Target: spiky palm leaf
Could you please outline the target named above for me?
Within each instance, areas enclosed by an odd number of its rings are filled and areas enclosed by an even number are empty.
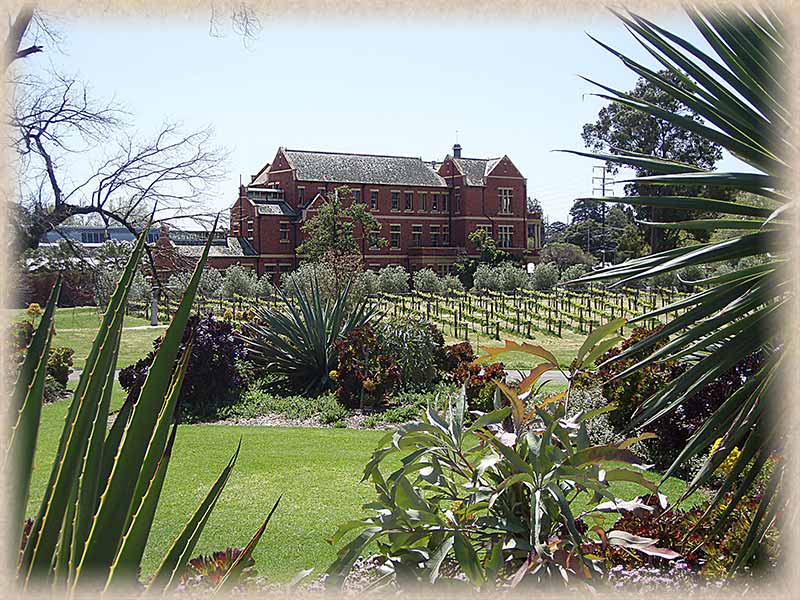
[[[128,589],[139,577],[141,561],[153,521],[175,439],[174,414],[191,348],[191,340],[175,366],[181,341],[210,245],[210,236],[185,294],[175,314],[135,403],[125,404],[109,433],[107,426],[114,375],[120,344],[126,299],[143,252],[148,226],[136,243],[113,294],[69,406],[57,451],[38,511],[26,536],[22,533],[42,404],[47,352],[53,332],[54,315],[61,283],[57,281],[28,351],[12,396],[19,411],[2,466],[15,480],[10,525],[14,529],[6,556],[15,564],[2,565],[17,574],[18,583],[25,589],[81,592]],[[176,583],[175,574],[184,568],[238,456],[238,449],[205,500],[176,539],[149,588],[165,592]],[[263,532],[266,522],[248,546],[249,552]]]
[[[328,374],[337,367],[337,353],[334,344],[355,328],[375,321],[378,317],[377,309],[368,305],[366,298],[351,306],[351,282],[346,285],[335,298],[323,302],[318,284],[314,280],[309,291],[295,285],[294,293],[295,301],[278,289],[282,301],[279,307],[256,308],[257,323],[246,326],[243,337],[247,345],[251,359],[261,368],[275,377],[280,384],[307,394],[317,394],[329,388],[333,384]]]
[[[795,202],[787,195],[786,170],[791,148],[791,119],[781,80],[787,43],[779,16],[769,8],[721,10],[710,6],[702,9],[686,7],[689,18],[716,55],[712,56],[689,42],[635,14],[614,12],[654,59],[683,83],[679,88],[657,72],[600,43],[630,69],[704,118],[700,123],[604,85],[598,96],[679,126],[719,144],[752,168],[753,172],[711,172],[689,165],[628,152],[607,154],[580,152],[574,153],[649,171],[656,175],[630,180],[639,184],[697,186],[712,185],[761,197],[758,207],[739,200],[725,201],[689,196],[642,196],[601,198],[605,201],[712,212],[725,216],[649,225],[688,230],[733,230],[730,238],[673,249],[636,259],[589,274],[577,281],[616,280],[621,284],[688,267],[757,256],[761,263],[696,282],[698,291],[679,305],[690,308],[653,335],[614,358],[620,360],[666,339],[666,345],[620,374],[619,378],[656,360],[687,360],[688,370],[642,404],[631,426],[642,427],[670,413],[701,388],[730,369],[745,356],[758,352],[765,358],[763,366],[702,425],[664,476],[665,480],[683,462],[707,450],[718,437],[723,439],[718,449],[705,462],[687,490],[685,496],[706,482],[736,446],[742,452],[706,512],[710,514],[727,493],[734,491],[733,499],[717,523],[716,532],[725,525],[725,518],[752,485],[765,461],[781,444],[781,433],[775,425],[785,416],[777,402],[779,378],[790,342],[775,325],[776,319],[787,317],[793,303],[792,282],[786,268],[789,251],[787,241]],[[733,570],[750,556],[775,515],[783,468],[778,464]],[[672,311],[671,306],[642,315],[637,321]]]

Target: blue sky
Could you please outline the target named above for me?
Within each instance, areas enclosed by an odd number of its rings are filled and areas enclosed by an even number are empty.
[[[596,15],[569,19],[489,23],[397,20],[337,20],[326,23],[286,19],[263,20],[261,34],[246,44],[231,31],[221,38],[210,36],[207,19],[172,21],[122,18],[64,19],[59,23],[65,39],[62,53],[49,52],[26,60],[25,68],[32,71],[54,67],[88,81],[95,96],[120,101],[133,115],[132,119],[140,135],[154,134],[163,121],[179,121],[188,130],[214,125],[216,142],[230,151],[227,176],[207,202],[222,210],[235,200],[240,174],[246,182],[281,147],[417,156],[427,160],[444,158],[458,135],[465,157],[492,157],[507,154],[528,179],[529,195],[539,198],[550,220],[566,220],[573,198],[592,194],[593,161],[552,151],[558,148],[583,149],[580,134],[583,124],[593,120],[605,102],[591,96],[593,86],[579,78],[580,74],[626,90],[633,86],[636,76],[588,38],[586,32],[623,51],[645,59],[644,51],[614,17]],[[678,33],[697,38],[685,16],[674,14],[656,16],[657,22]],[[737,163],[728,157],[722,167]]]

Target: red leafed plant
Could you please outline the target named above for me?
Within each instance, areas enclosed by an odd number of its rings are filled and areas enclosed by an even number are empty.
[[[383,352],[379,340],[369,325],[364,325],[354,329],[342,339],[335,342],[335,347],[338,353],[338,367],[334,379],[338,382],[337,397],[344,406],[361,408],[378,404],[399,387],[401,380],[401,370],[391,358]]]
[[[242,552],[242,548],[229,548],[222,551],[216,551],[209,555],[200,555],[190,560],[181,578],[181,584],[186,587],[207,586],[215,589],[222,579]],[[236,583],[241,583],[255,575],[254,567],[255,562],[251,555],[240,562],[239,579]]]

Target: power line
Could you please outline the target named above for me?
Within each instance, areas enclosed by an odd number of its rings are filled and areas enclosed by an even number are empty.
[[[593,167],[593,173],[600,171],[600,175],[593,175],[592,180],[592,195],[594,196],[596,192],[600,192],[600,197],[607,197],[607,186],[614,186],[614,180],[609,177],[607,166],[603,165],[597,165]],[[601,233],[600,233],[602,261],[604,266],[606,262],[606,202],[601,201]],[[591,227],[587,227],[587,252],[589,252]],[[599,188],[596,182],[600,183]]]

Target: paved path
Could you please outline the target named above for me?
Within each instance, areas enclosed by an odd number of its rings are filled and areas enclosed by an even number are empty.
[[[166,329],[169,325],[164,324],[155,326],[149,325],[122,327],[123,331],[134,330],[162,329]],[[91,328],[67,328],[65,329],[58,329],[59,332],[71,332],[93,330],[95,329]]]
[[[73,369],[70,373],[68,381],[72,382],[76,382],[79,380],[82,373],[82,369]],[[116,369],[114,376],[114,380],[117,380],[120,369]]]

